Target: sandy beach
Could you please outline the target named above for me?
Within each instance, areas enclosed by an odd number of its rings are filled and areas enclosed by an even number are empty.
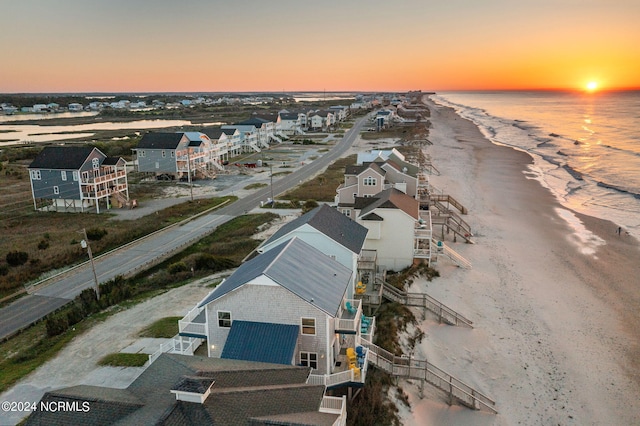
[[[432,111],[431,145],[425,151],[442,174],[431,178],[431,184],[461,201],[470,211],[465,220],[472,225],[475,244],[454,243],[449,236],[446,243],[471,261],[474,267],[470,270],[457,268],[445,258],[437,264],[442,276],[431,282],[416,280],[409,291],[425,291],[474,321],[475,329],[468,329],[438,324],[429,314],[420,326],[427,336],[415,353],[416,357],[423,357],[494,399],[499,414],[495,415],[447,405],[444,394],[426,386],[424,399],[419,399],[417,383],[403,388],[411,395],[412,411],[402,413],[406,425],[640,425],[637,401],[640,396],[640,349],[637,331],[640,327],[640,294],[639,290],[640,252],[638,241],[627,235],[617,235],[614,223],[575,213],[565,208],[536,180],[528,167],[533,161],[527,154],[490,143],[474,124],[458,116],[453,110],[429,103]]]

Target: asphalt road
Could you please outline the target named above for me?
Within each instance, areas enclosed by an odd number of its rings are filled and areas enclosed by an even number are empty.
[[[118,276],[129,276],[145,269],[158,261],[170,256],[212,232],[220,225],[259,206],[260,202],[271,198],[271,192],[276,197],[315,175],[335,160],[344,155],[351,146],[366,120],[366,116],[357,120],[352,128],[346,132],[343,138],[327,153],[292,173],[274,181],[272,187],[266,187],[215,212],[198,218],[179,226],[175,226],[139,240],[120,249],[94,259],[96,274],[100,283],[104,283]],[[0,310],[0,340],[32,324],[58,309],[85,289],[94,286],[93,272],[88,264],[83,267],[74,270],[58,280],[54,280],[34,293],[21,298]]]

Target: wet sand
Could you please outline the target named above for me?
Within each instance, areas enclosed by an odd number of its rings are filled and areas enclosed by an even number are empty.
[[[445,236],[445,242],[473,263],[472,270],[458,268],[445,258],[437,264],[442,276],[431,282],[416,280],[410,291],[425,291],[474,321],[474,330],[437,324],[429,314],[421,325],[427,336],[416,352],[495,400],[499,414],[495,415],[447,405],[445,396],[434,390],[426,390],[426,399],[417,398],[417,385],[408,389],[413,406],[413,413],[404,413],[405,424],[506,425],[623,425],[640,424],[637,401],[640,396],[640,278],[640,251],[638,241],[627,235],[616,235],[616,224],[576,213],[560,205],[550,192],[542,187],[527,167],[533,160],[525,153],[490,143],[474,124],[458,116],[452,109],[432,105],[431,146],[424,150],[443,175],[431,177],[431,183],[457,199],[470,210],[465,220],[471,224],[476,244],[453,243],[451,236]]]

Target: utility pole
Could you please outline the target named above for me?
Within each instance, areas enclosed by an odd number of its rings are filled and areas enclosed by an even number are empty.
[[[88,240],[85,227],[82,231],[84,238],[81,242],[81,246],[83,249],[87,249],[87,251],[91,265],[93,273],[95,289],[98,301],[100,297],[99,284],[96,271],[94,262],[91,249]]]
[[[270,188],[271,194],[272,206],[276,205],[275,204],[273,189],[273,176],[272,167],[272,163],[270,160],[269,164],[270,170]]]
[[[187,148],[187,159],[188,179],[190,190],[191,198],[192,203],[193,201],[193,190],[191,174],[190,152],[188,145]]]

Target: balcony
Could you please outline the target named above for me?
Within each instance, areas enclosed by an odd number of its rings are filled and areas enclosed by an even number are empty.
[[[178,321],[179,329],[179,336],[207,339],[206,320],[206,312],[204,308],[198,308],[197,306],[187,313],[187,314],[183,319]]]
[[[83,184],[97,184],[106,182],[126,177],[126,171],[122,170],[117,170],[119,171],[105,173],[95,177],[83,178],[81,182]]]
[[[319,411],[322,413],[336,414],[339,416],[333,424],[332,426],[342,426],[346,425],[347,411],[347,407],[346,396],[338,397],[324,396],[321,403]]]
[[[361,300],[353,299],[348,299],[342,307],[337,318],[335,318],[335,333],[356,334],[359,330],[362,312]]]
[[[355,365],[351,366],[348,358],[346,354],[347,348],[343,348],[337,358],[338,362],[332,373],[323,375],[311,374],[306,383],[316,385],[322,384],[328,388],[335,388],[347,385],[348,386],[362,387],[365,383],[369,360],[369,351],[363,347],[363,355],[358,357]]]

